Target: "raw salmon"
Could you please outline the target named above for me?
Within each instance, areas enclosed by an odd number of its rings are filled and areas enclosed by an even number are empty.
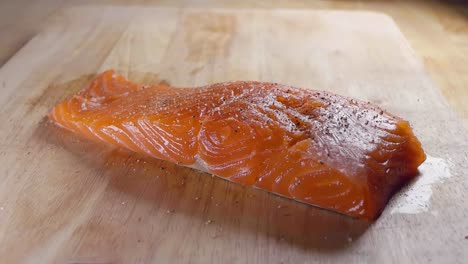
[[[417,175],[417,168],[425,159],[425,155],[408,122],[367,103],[326,92],[296,88],[274,83],[250,82],[232,82],[215,84],[196,88],[176,88],[165,85],[144,86],[130,81],[110,70],[101,74],[84,89],[70,99],[58,104],[49,115],[50,119],[62,127],[90,138],[122,147],[160,159],[202,170],[237,183],[255,187],[303,202],[359,218],[374,219],[379,216],[393,193],[403,184]]]

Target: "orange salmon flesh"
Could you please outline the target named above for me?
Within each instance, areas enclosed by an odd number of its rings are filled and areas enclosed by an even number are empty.
[[[250,82],[228,82],[193,88],[176,88],[165,85],[148,86],[129,81],[110,69],[101,74],[76,95],[54,107],[48,117],[57,125],[94,140],[101,141],[160,159],[199,169],[231,181],[255,187],[299,201],[359,218],[374,219],[380,215],[391,196],[404,184],[416,176],[418,167],[426,158],[420,143],[413,133],[408,122],[367,103],[326,92],[296,88],[274,83]]]

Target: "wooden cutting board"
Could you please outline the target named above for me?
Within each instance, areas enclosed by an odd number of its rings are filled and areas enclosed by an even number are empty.
[[[336,11],[167,9],[131,7],[111,7],[91,8],[64,9],[45,22],[44,30],[34,38],[0,69],[1,92],[0,135],[0,254],[2,263],[327,263],[333,262],[360,263],[460,263],[468,258],[468,177],[468,140],[462,127],[430,80],[401,33],[390,18],[377,13]],[[235,184],[192,170],[88,141],[56,128],[47,122],[45,116],[52,106],[86,85],[95,73],[112,67],[133,80],[151,83],[166,82],[176,86],[192,86],[232,80],[260,80],[330,91],[373,102],[393,113],[410,120],[428,155],[417,180],[396,195],[381,217],[375,223],[367,223]]]

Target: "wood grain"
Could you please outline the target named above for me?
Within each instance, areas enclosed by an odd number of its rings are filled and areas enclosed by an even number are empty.
[[[236,1],[224,0],[108,0],[93,1],[85,0],[16,0],[14,1],[0,1],[0,36],[2,40],[0,44],[0,66],[5,63],[31,39],[42,30],[42,21],[50,14],[55,12],[61,8],[86,5],[95,7],[110,6],[130,6],[148,7],[155,6],[172,7],[233,8],[231,9],[260,8],[274,9],[279,8],[308,9],[330,9],[365,10],[382,12],[393,18],[425,65],[430,77],[434,80],[451,107],[455,110],[466,128],[468,128],[468,104],[464,103],[468,100],[468,79],[468,67],[464,66],[468,64],[468,6],[466,1],[417,0],[369,1],[287,0],[264,0],[258,1],[240,0]]]
[[[441,262],[462,263],[468,256],[467,229],[467,181],[468,142],[459,118],[452,112],[404,37],[390,18],[379,13],[334,11],[191,9],[124,7],[86,7],[65,9],[49,19],[44,28],[0,69],[0,79],[5,82],[0,99],[3,109],[0,115],[1,176],[0,191],[0,254],[4,263],[308,263],[313,262],[388,263]],[[447,161],[452,176],[433,186],[432,203],[426,212],[415,214],[392,214],[391,204],[378,221],[371,224],[227,182],[198,172],[85,140],[50,125],[44,118],[53,105],[80,89],[98,72],[112,67],[131,79],[151,83],[168,82],[176,86],[190,86],[230,80],[254,80],[280,82],[296,86],[332,91],[371,101],[410,121],[428,154]],[[404,191],[394,198],[394,204],[404,199]]]

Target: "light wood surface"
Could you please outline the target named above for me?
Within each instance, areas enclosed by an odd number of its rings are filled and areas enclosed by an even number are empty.
[[[75,6],[127,6],[151,7],[156,6],[171,7],[230,8],[234,9],[243,8],[259,8],[328,9],[365,10],[382,12],[392,17],[409,41],[416,54],[423,62],[428,73],[449,103],[458,115],[466,128],[468,128],[468,66],[468,11],[468,5],[467,1],[423,0],[416,1],[406,0],[396,0],[392,1],[382,0],[373,1],[325,0],[262,0],[258,1],[242,0],[233,1],[229,0],[104,0],[97,1],[86,0],[5,0],[0,2],[0,65],[5,63],[30,40],[41,31],[43,20],[61,8]]]
[[[450,110],[439,91],[433,84],[405,38],[390,18],[379,13],[335,11],[191,9],[133,7],[83,7],[63,10],[46,21],[42,30],[0,69],[2,88],[0,122],[0,163],[0,254],[3,263],[326,263],[337,261],[351,263],[461,263],[468,258],[467,187],[468,142],[459,118]],[[83,87],[94,74],[108,68],[114,68],[133,80],[154,83],[164,81],[177,86],[190,86],[230,80],[261,80],[332,91],[376,103],[391,112],[410,120],[427,153],[448,164],[444,182],[433,183],[431,203],[422,212],[409,214],[395,212],[396,205],[406,200],[407,190],[399,193],[377,222],[371,224],[224,181],[192,170],[90,142],[55,128],[46,121],[45,116],[52,106]],[[417,180],[432,179],[434,171],[426,170]]]

